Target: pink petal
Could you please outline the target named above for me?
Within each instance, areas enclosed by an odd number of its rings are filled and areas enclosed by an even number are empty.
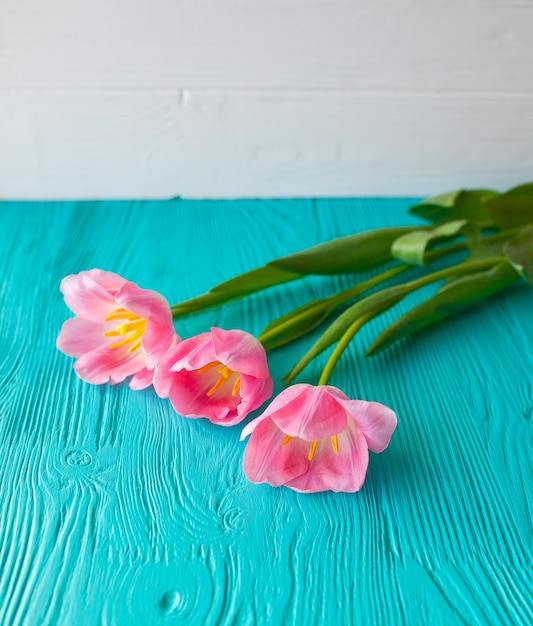
[[[73,317],[65,322],[56,341],[56,347],[68,356],[79,357],[85,353],[91,351],[108,343],[109,339],[103,335],[109,329],[107,324],[103,323],[97,323],[77,317]]]
[[[182,369],[193,370],[197,370],[204,366],[217,360],[209,331],[181,341],[172,351],[174,363],[170,368],[173,371],[178,371]]]
[[[330,490],[336,492],[357,492],[362,486],[365,479],[368,463],[368,447],[364,436],[350,419],[348,428],[338,436],[338,454],[335,453],[329,439],[321,440],[318,445],[313,458],[309,463],[308,471],[284,485],[294,490],[306,493]],[[293,439],[285,447],[290,448]]]
[[[338,433],[346,429],[347,421],[346,411],[330,393],[328,387],[303,384],[298,384],[287,388],[279,394],[260,417],[269,417],[274,420],[281,430],[293,437],[298,437],[310,441],[318,440]]]
[[[133,353],[127,353],[127,346],[121,348],[111,349],[107,346],[104,346],[92,351],[84,354],[75,362],[74,368],[79,377],[88,382],[94,384],[103,384],[109,382],[113,384],[121,382],[127,377],[134,374],[144,368],[145,362],[144,354],[142,348]]]
[[[196,418],[204,417],[215,423],[227,426],[232,425],[238,418],[237,408],[241,397],[231,395],[231,390],[222,389],[212,396],[207,395],[208,390],[213,386],[220,376],[214,371],[212,375],[200,375],[195,371],[182,370],[178,373],[174,373],[173,383],[169,394],[170,400],[176,412],[185,417]]]
[[[133,390],[142,390],[148,388],[153,382],[154,370],[148,370],[147,368],[143,368],[143,369],[133,375],[129,383],[129,387]]]
[[[102,322],[112,309],[117,308],[114,295],[126,281],[118,275],[100,270],[90,270],[66,277],[61,281],[60,290],[64,295],[65,303],[75,314],[83,318],[97,322]]]
[[[247,374],[256,378],[270,378],[265,350],[261,343],[253,335],[241,330],[226,330],[214,327],[210,330],[217,360],[228,366],[231,370]]]
[[[305,473],[309,464],[307,457],[308,447],[305,443],[298,440],[291,440],[288,445],[282,445],[285,435],[275,424],[272,420],[267,419],[258,424],[251,436],[245,450],[243,468],[248,479],[254,483],[266,482],[274,486],[280,486]]]
[[[175,353],[180,344],[176,345],[178,346],[171,347],[168,351],[162,358],[159,364],[156,366],[155,371],[153,385],[158,396],[162,398],[168,398],[174,381],[175,374],[171,371],[171,367],[175,364],[176,360]]]
[[[154,291],[143,289],[130,282],[125,282],[115,297],[118,306],[134,313],[140,317],[151,321],[162,326],[172,325],[172,314],[167,300],[160,294]]]
[[[113,296],[119,291],[126,281],[124,278],[115,273],[95,268],[81,273],[85,273],[92,280],[99,285]]]
[[[241,441],[251,434],[260,423],[268,418],[277,411],[282,410],[294,400],[298,398],[303,393],[305,393],[305,389],[311,386],[306,384],[295,384],[285,389],[278,395],[272,401],[262,414],[250,422],[244,427],[240,437]]]
[[[273,383],[271,378],[262,378],[258,379],[241,373],[240,378],[240,391],[241,401],[238,407],[239,420],[233,423],[238,423],[251,412],[258,408],[267,400],[271,397],[273,389]]]
[[[387,406],[374,402],[367,402],[359,400],[350,400],[340,401],[362,432],[367,440],[368,446],[373,452],[382,452],[388,445],[397,424],[397,418],[394,412]]]
[[[165,353],[179,338],[175,333],[171,311],[167,300],[159,293],[149,290],[142,289],[133,283],[129,282],[123,285],[116,297],[117,305],[147,320],[146,330],[142,338],[142,343],[146,356],[146,364],[149,369],[154,369]]]

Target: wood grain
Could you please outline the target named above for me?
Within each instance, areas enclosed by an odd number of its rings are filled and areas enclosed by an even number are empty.
[[[54,198],[195,197],[320,196],[333,190],[337,194],[388,195],[431,195],[463,186],[496,188],[503,190],[530,179],[533,168],[533,97],[511,98],[506,95],[464,95],[460,97],[340,94],[180,94],[176,92],[157,94],[127,93],[103,94],[82,93],[32,94],[12,93],[0,99],[0,196],[15,198]]]
[[[428,195],[465,185],[509,187],[532,177],[533,39],[533,5],[531,0],[362,0],[181,0],[120,0],[83,2],[79,0],[4,0],[0,5],[0,198],[218,197],[250,197]]]
[[[125,386],[89,386],[74,376],[72,361],[54,348],[61,323],[70,316],[57,287],[62,276],[95,266],[115,271],[143,286],[161,291],[172,302],[195,295],[224,279],[294,250],[359,230],[414,220],[404,217],[409,200],[322,200],[282,201],[184,201],[29,203],[0,203],[0,329],[0,624],[10,626],[193,624],[220,625],[282,624],[529,625],[533,619],[531,561],[532,529],[531,466],[533,417],[531,291],[522,286],[369,360],[362,356],[372,337],[399,312],[418,301],[419,294],[371,323],[353,343],[330,381],[352,396],[390,404],[399,414],[399,426],[387,451],[371,457],[367,482],[359,494],[300,494],[246,482],[241,469],[243,448],[239,428],[220,429],[203,420],[185,420],[151,391],[133,392]],[[285,312],[300,298],[321,296],[350,283],[350,276],[331,281],[317,277],[291,288],[276,289],[176,324],[184,337],[213,325],[244,328],[257,334],[271,317]],[[272,352],[270,367],[277,381],[305,346]],[[313,382],[324,360],[319,358],[299,379]]]
[[[86,2],[67,0],[50,0],[45,4],[35,0],[4,0],[0,9],[0,85],[3,89],[140,90],[179,88],[201,90],[336,91],[397,90],[423,92],[531,92],[533,6],[529,0],[437,0],[429,4],[423,0],[358,0],[202,0],[193,2],[166,0],[121,0]]]

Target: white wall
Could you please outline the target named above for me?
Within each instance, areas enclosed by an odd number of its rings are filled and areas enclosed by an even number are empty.
[[[488,185],[502,189],[533,178],[533,0],[0,0],[0,197],[23,198],[218,196],[423,195],[464,186]]]

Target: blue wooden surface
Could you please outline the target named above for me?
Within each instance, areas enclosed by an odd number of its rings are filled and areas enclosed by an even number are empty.
[[[0,203],[0,331],[0,625],[45,625],[274,624],[433,624],[532,624],[532,554],[533,290],[519,286],[486,304],[368,360],[361,355],[379,329],[421,298],[419,293],[362,329],[330,380],[351,396],[386,403],[396,410],[400,423],[387,451],[371,457],[366,484],[359,494],[302,494],[247,482],[241,471],[243,446],[239,441],[240,428],[220,429],[204,420],[184,420],[151,390],[133,393],[126,385],[93,387],[75,377],[71,360],[53,346],[62,322],[70,316],[57,287],[62,276],[95,267],[112,270],[143,286],[160,291],[173,303],[198,294],[226,278],[280,256],[330,238],[370,228],[415,221],[405,216],[410,200],[334,200]],[[183,337],[215,325],[258,333],[271,318],[298,304],[298,298],[320,296],[350,284],[350,276],[332,280],[317,278],[265,292],[249,299],[176,324]],[[271,370],[278,380],[306,346],[302,342],[271,354]],[[315,383],[325,354],[298,379]]]

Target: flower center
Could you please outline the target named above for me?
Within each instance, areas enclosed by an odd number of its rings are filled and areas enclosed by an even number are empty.
[[[317,447],[319,441],[312,441],[309,448],[308,459],[309,461],[313,460]],[[338,452],[338,435],[334,435],[330,437],[331,446],[335,454],[339,453]],[[292,437],[288,435],[286,435],[283,440],[281,445],[284,446],[288,444],[291,441]]]
[[[224,387],[228,388],[231,384],[232,386],[231,396],[236,396],[240,390],[240,374],[230,369],[219,361],[214,361],[203,366],[196,371],[200,374],[203,374],[215,368],[219,376],[218,378],[212,386],[206,393],[209,398],[222,388]]]
[[[104,321],[113,321],[117,320],[121,322],[115,329],[104,333],[105,337],[124,337],[120,340],[109,344],[109,348],[114,349],[124,346],[129,345],[128,353],[133,353],[141,347],[141,340],[146,328],[147,323],[146,319],[142,318],[135,314],[122,308],[118,308],[111,311],[104,319]]]

